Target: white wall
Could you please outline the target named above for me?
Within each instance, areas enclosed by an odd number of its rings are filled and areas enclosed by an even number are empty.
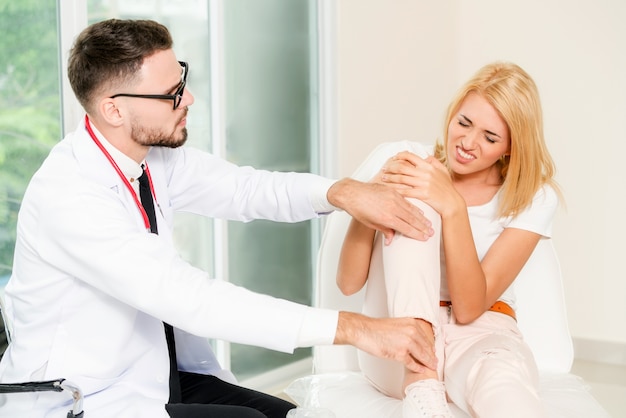
[[[571,331],[576,339],[626,343],[626,270],[623,265],[626,255],[626,175],[622,168],[626,153],[626,39],[626,3],[621,0],[511,0],[507,1],[487,0],[433,2],[404,0],[338,0],[336,5],[337,67],[336,77],[338,112],[337,175],[349,175],[376,144],[390,140],[412,139],[431,143],[440,135],[444,111],[455,89],[482,65],[495,60],[510,60],[519,64],[533,76],[539,87],[544,107],[546,139],[558,168],[557,178],[564,190],[568,207],[557,215],[554,238],[563,269]]]

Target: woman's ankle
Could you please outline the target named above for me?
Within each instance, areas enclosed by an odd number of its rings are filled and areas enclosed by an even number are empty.
[[[428,370],[424,373],[418,373],[412,372],[408,370],[405,370],[403,385],[402,387],[403,391],[410,385],[415,382],[428,379],[432,379],[439,380],[438,376],[437,371],[433,370]]]

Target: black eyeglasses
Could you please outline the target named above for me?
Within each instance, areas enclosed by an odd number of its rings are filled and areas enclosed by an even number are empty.
[[[174,110],[178,108],[182,100],[183,93],[186,85],[186,81],[189,70],[189,66],[186,62],[178,61],[183,70],[182,79],[174,94],[165,95],[157,94],[129,94],[123,93],[114,95],[109,98],[124,97],[131,97],[153,99],[169,100],[173,100],[173,108]]]

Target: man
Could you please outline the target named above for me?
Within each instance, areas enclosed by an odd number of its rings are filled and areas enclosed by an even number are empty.
[[[14,339],[0,365],[2,382],[40,380],[63,377],[79,385],[87,396],[83,405],[89,417],[284,417],[293,404],[235,385],[232,376],[218,365],[206,339],[211,337],[289,352],[298,347],[320,344],[350,344],[375,355],[399,360],[412,370],[435,367],[432,349],[411,318],[375,319],[352,313],[317,309],[261,295],[210,277],[180,259],[171,242],[172,213],[183,210],[207,216],[245,221],[257,218],[296,223],[339,208],[391,237],[394,230],[424,240],[429,234],[428,221],[398,194],[386,187],[345,179],[335,182],[311,174],[275,173],[236,166],[206,153],[182,147],[187,137],[186,116],[194,96],[185,88],[189,65],[176,60],[169,31],[157,22],[110,20],[91,25],[80,34],[70,54],[68,73],[73,90],[87,113],[79,128],[56,146],[31,181],[21,206],[13,274],[6,288],[7,315],[14,327]],[[11,416],[58,416],[67,408],[57,394],[4,396],[2,408]]]

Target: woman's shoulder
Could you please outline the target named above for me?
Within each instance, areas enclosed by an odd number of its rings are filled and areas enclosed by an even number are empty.
[[[515,217],[509,220],[508,226],[511,227],[528,230],[542,235],[546,237],[550,237],[552,233],[552,224],[559,205],[559,196],[556,190],[550,184],[545,184],[536,192],[530,205]]]
[[[553,207],[554,208],[558,207],[560,199],[560,196],[557,190],[551,185],[546,183],[539,188],[535,194],[533,198],[531,206]]]

